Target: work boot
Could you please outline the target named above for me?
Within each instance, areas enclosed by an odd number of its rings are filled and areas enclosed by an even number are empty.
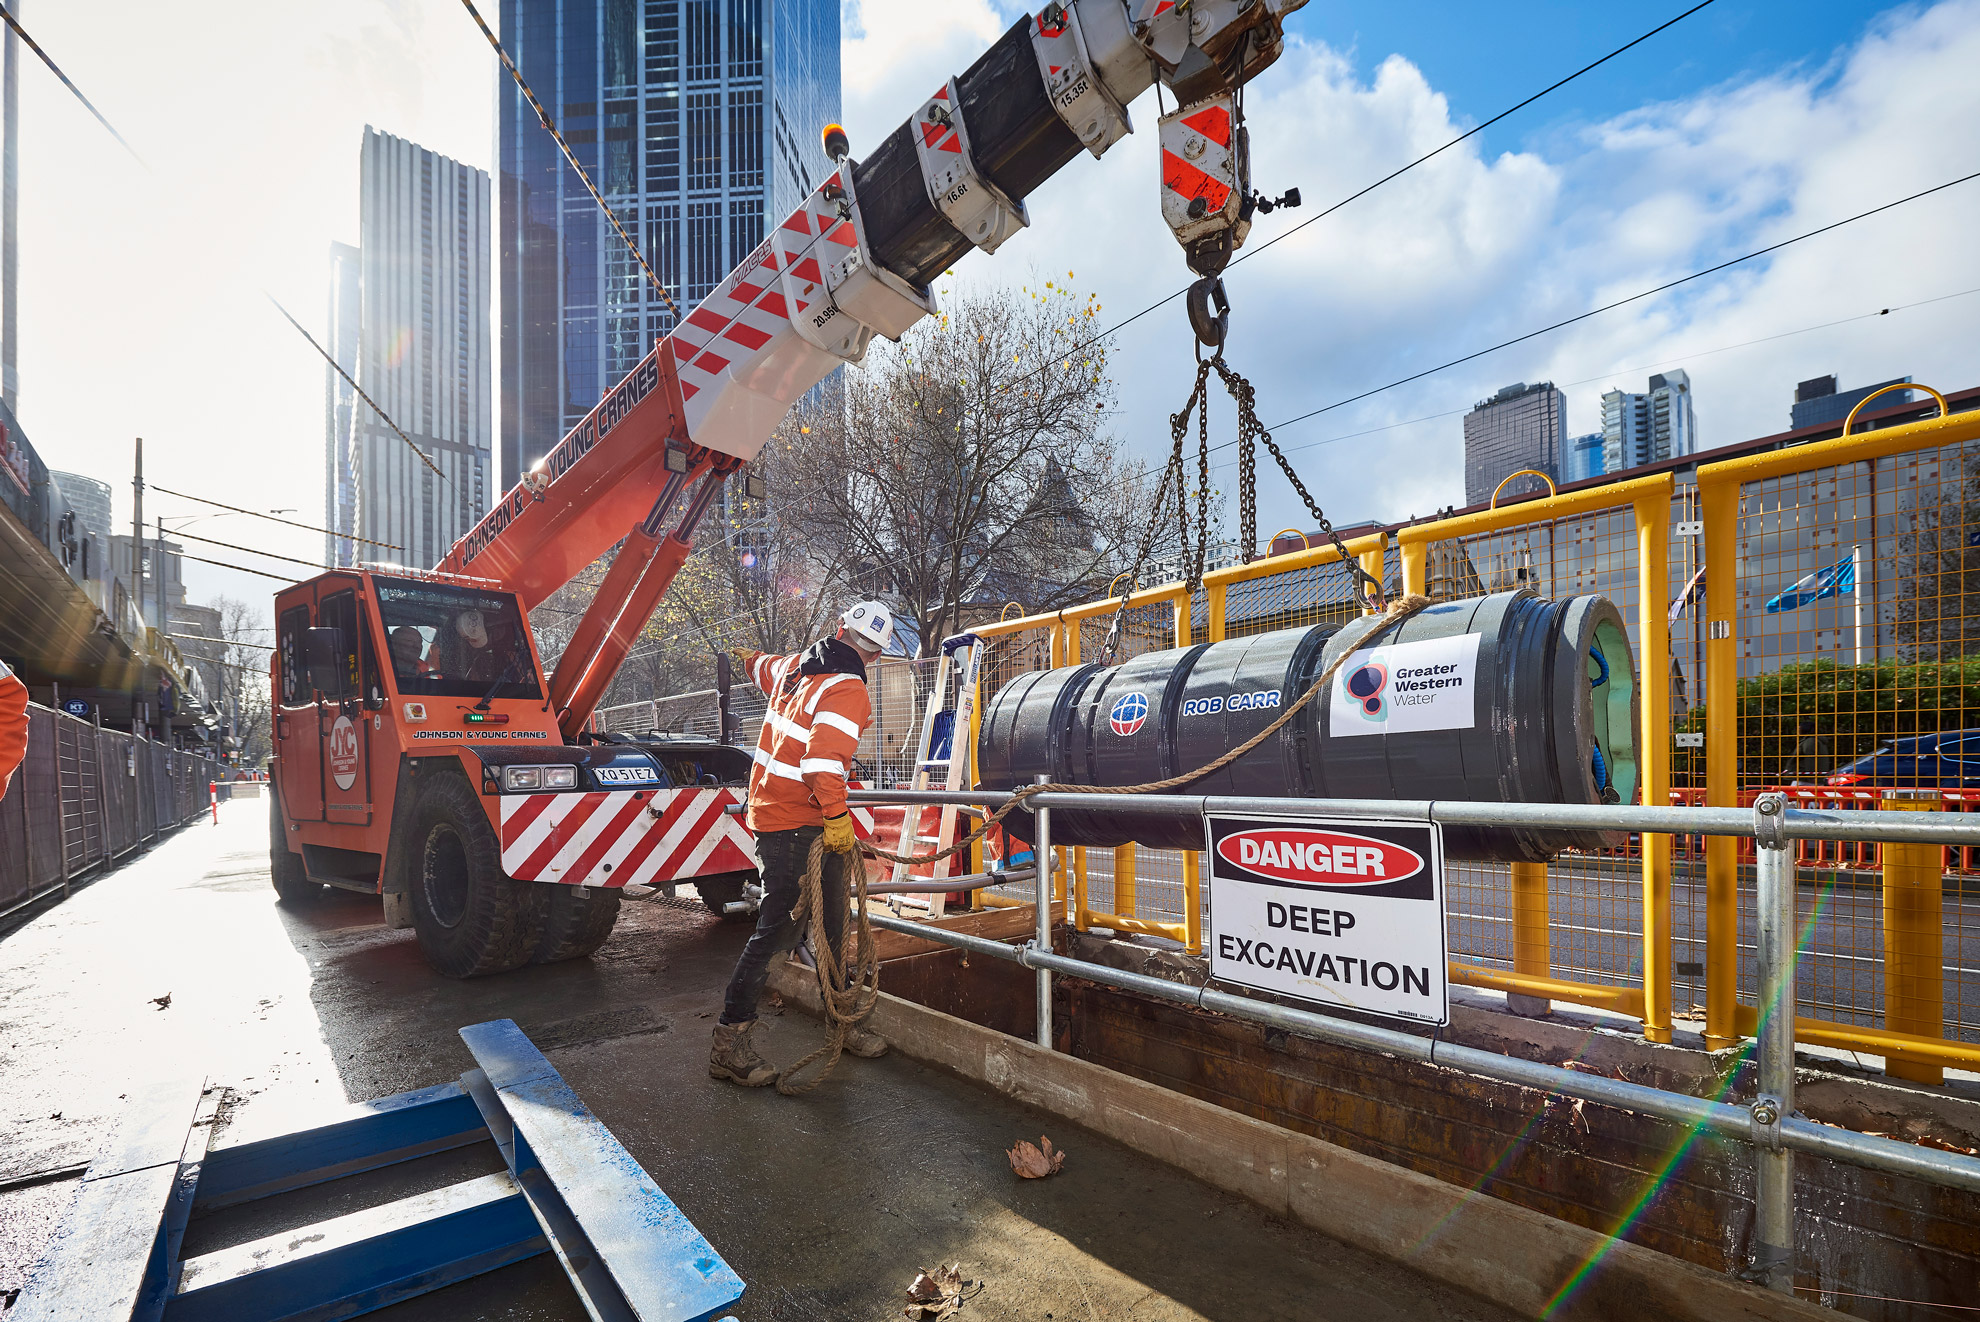
[[[871,1059],[884,1055],[890,1047],[883,1037],[859,1024],[848,1026],[845,1034],[843,1046],[845,1051],[858,1057]]]
[[[709,1065],[710,1076],[719,1079],[727,1079],[747,1087],[760,1087],[774,1083],[780,1071],[759,1055],[749,1037],[757,1022],[753,1020],[746,1023],[731,1025],[718,1023],[713,1030],[713,1043]]]

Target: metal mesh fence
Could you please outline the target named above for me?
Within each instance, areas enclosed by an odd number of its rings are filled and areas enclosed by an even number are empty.
[[[1824,808],[1881,807],[1885,793],[1934,798],[1945,811],[1966,811],[1968,787],[1980,787],[1980,443],[1965,442],[1751,481],[1740,487],[1735,530],[1738,551],[1736,765],[1740,800],[1772,787]],[[1939,958],[1944,1036],[1980,1043],[1980,879],[1970,875],[1970,851],[1944,850],[1937,932],[1889,931],[1884,851],[1869,843],[1831,842],[1799,850],[1802,952],[1797,993],[1799,1013],[1808,1018],[1873,1028],[1908,1027],[1885,1022],[1886,967],[1894,941]],[[1754,954],[1754,890],[1749,858],[1742,857],[1739,873],[1738,961],[1741,1000],[1757,996]]]

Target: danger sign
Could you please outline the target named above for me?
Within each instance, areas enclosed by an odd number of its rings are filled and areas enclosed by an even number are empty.
[[[1210,814],[1206,821],[1211,886],[1211,977],[1331,1007],[1442,1025],[1448,1021],[1441,828],[1433,823]]]
[[[341,790],[350,790],[355,783],[359,771],[360,741],[354,724],[348,716],[340,715],[332,726],[327,743],[328,765],[335,784]]]

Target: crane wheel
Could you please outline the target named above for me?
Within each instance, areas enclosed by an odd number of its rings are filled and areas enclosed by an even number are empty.
[[[272,881],[279,903],[286,907],[297,908],[321,897],[326,887],[307,878],[303,857],[287,847],[279,802],[272,790],[269,794],[270,826],[270,864]]]
[[[729,913],[724,906],[744,899],[744,886],[758,879],[755,871],[738,871],[694,877],[691,881],[708,912],[727,922],[740,923],[757,921],[755,912]]]
[[[542,926],[529,884],[513,880],[501,870],[499,845],[477,796],[458,777],[441,774],[423,786],[413,814],[411,895],[415,930],[423,956],[437,972],[452,978],[469,978],[507,971],[528,962],[537,945]]]
[[[529,962],[544,964],[589,956],[601,946],[613,931],[620,910],[621,896],[617,889],[589,888],[562,885],[538,886],[537,902],[542,910],[542,933]]]

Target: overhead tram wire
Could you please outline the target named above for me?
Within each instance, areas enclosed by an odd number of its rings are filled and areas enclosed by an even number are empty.
[[[1576,380],[1559,383],[1563,388],[1584,385],[1634,374],[1813,332],[1887,316],[1894,313],[1980,293],[1979,287],[1909,303],[1892,305],[1880,309],[1704,350],[1673,353],[1650,363],[1612,369]],[[1458,416],[1470,411],[1472,406],[1466,405],[1447,410],[1283,448],[1289,454],[1349,440]],[[1237,461],[1233,460],[1213,465],[1213,471],[1229,470]]]
[[[680,311],[636,242],[607,203],[589,175],[497,37],[482,17],[471,0],[461,0],[464,6],[539,119],[540,124],[550,135],[597,205],[635,260],[677,323],[681,317]]]
[[[168,534],[168,539],[184,539],[279,560],[319,570],[330,568],[321,563],[216,540],[180,531],[174,530]]]
[[[1715,0],[1704,0],[1572,73],[1333,204],[1299,224],[1235,258],[1229,265],[1235,266],[1260,254],[1285,238],[1328,216],[1520,110],[1529,106],[1709,6]],[[1188,286],[1175,291],[1056,357],[1064,358],[1094,346],[1185,294]],[[1048,364],[1042,364],[1018,380],[1043,372]]]
[[[261,576],[292,584],[303,581],[293,577],[204,558],[181,552],[179,558],[213,566]]]
[[[155,483],[147,483],[147,489],[164,494],[300,529],[396,551],[405,550],[401,546],[372,539],[360,537],[281,518],[269,513],[264,513],[165,488]]]
[[[1980,171],[1976,171],[1736,257],[1473,352],[1272,425],[1270,430],[1276,431],[1438,373],[1694,281],[1976,179],[1980,179]]]
[[[118,142],[138,164],[148,171],[150,167],[37,42],[30,36],[10,9],[0,3],[0,13],[7,25],[30,49],[72,94]]]
[[[263,289],[262,294],[377,414],[421,459],[428,469],[459,496],[459,489],[432,460],[350,376],[269,292]],[[0,14],[8,25],[35,53],[75,97],[142,167],[150,168],[108,120],[26,32],[12,12],[0,4]]]
[[[422,448],[366,393],[343,367],[288,311],[283,305],[264,289],[263,295],[351,388],[421,460],[427,468],[459,496],[459,489]],[[344,536],[332,532],[331,536]]]

